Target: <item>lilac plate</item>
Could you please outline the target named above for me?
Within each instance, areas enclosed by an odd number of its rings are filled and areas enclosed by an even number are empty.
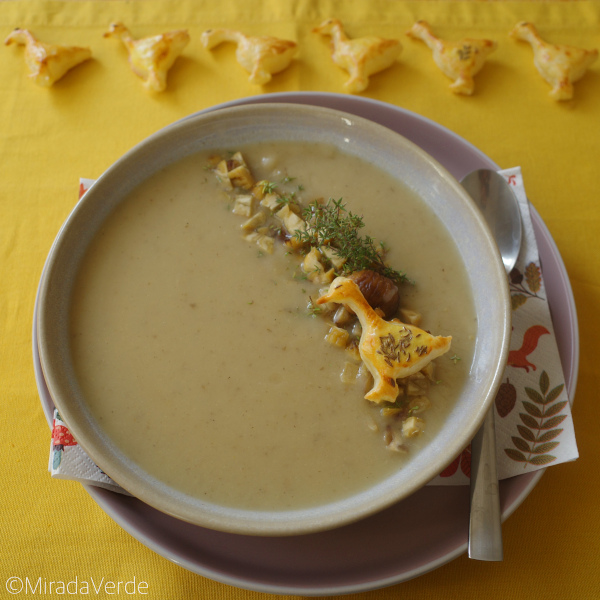
[[[85,486],[89,494],[109,516],[142,543],[164,557],[195,573],[233,586],[268,593],[319,596],[361,592],[391,585],[419,576],[452,560],[465,552],[467,547],[469,498],[468,486],[425,487],[406,499],[375,515],[353,524],[329,531],[294,537],[259,537],[230,534],[194,526],[157,511],[136,499],[91,486]],[[231,102],[207,110],[249,103],[284,102],[322,106],[344,111],[375,121],[401,134],[418,145],[441,163],[458,179],[475,168],[501,168],[462,138],[426,118],[385,103],[353,96],[307,92],[262,95]],[[532,208],[532,220],[537,239],[554,326],[569,397],[573,399],[576,386],[579,357],[578,325],[573,295],[563,261],[551,236],[536,210]],[[502,515],[505,519],[521,504],[542,476],[543,470],[503,480],[500,485]],[[33,346],[36,381],[45,415],[51,424],[54,407],[43,378],[37,351],[36,328],[34,324]]]

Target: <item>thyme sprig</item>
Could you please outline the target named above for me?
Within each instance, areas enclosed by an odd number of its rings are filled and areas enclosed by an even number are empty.
[[[292,193],[284,195],[279,195],[276,200],[277,205],[281,207],[288,205],[293,206],[291,205],[299,206],[299,203],[294,192],[290,192]]]
[[[341,269],[341,274],[347,274],[365,269],[374,270],[398,283],[408,280],[406,274],[393,269],[385,263],[373,239],[369,235],[361,236],[359,230],[364,227],[363,218],[347,210],[341,198],[337,200],[331,198],[324,204],[317,201],[312,203],[304,209],[303,216],[307,225],[304,231],[297,230],[293,236],[301,242],[308,244],[319,249],[329,247],[333,249],[337,255],[345,261]]]
[[[278,186],[277,183],[270,181],[263,181],[262,183],[261,181],[262,190],[263,194],[268,194],[273,193]]]

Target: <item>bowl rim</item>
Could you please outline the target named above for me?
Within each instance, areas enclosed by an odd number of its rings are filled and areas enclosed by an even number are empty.
[[[420,488],[441,471],[473,436],[481,424],[499,386],[506,362],[510,337],[510,303],[507,282],[502,263],[487,225],[464,190],[449,172],[418,146],[394,131],[361,117],[335,109],[299,104],[258,103],[228,107],[200,114],[168,125],[140,142],[111,165],[76,205],[61,228],[49,253],[46,265],[46,274],[40,286],[40,302],[37,326],[38,347],[42,369],[51,397],[80,445],[107,474],[136,497],[167,514],[205,527],[236,533],[256,535],[292,535],[329,529],[358,520],[398,501]],[[64,248],[81,226],[82,215],[88,208],[95,209],[105,188],[109,189],[135,161],[147,158],[153,151],[180,134],[196,127],[237,117],[247,118],[258,113],[273,120],[274,113],[340,121],[351,127],[372,131],[409,150],[435,172],[456,197],[462,198],[463,206],[478,228],[490,256],[496,256],[491,265],[491,272],[500,292],[498,298],[500,310],[499,333],[500,342],[492,372],[487,374],[489,383],[485,397],[446,456],[413,476],[412,484],[402,490],[392,490],[389,484],[380,490],[378,484],[364,492],[314,508],[285,511],[256,511],[224,509],[211,504],[206,514],[200,514],[197,502],[190,504],[187,496],[171,489],[167,498],[158,481],[148,488],[149,476],[130,462],[124,466],[116,457],[119,451],[107,438],[99,439],[97,431],[90,431],[80,406],[71,406],[72,399],[64,384],[64,373],[57,377],[57,370],[63,366],[57,356],[64,357],[57,347],[57,341],[53,336],[57,322],[56,306],[47,304],[60,296],[60,261],[64,259]],[[140,181],[132,180],[128,184],[133,189]]]

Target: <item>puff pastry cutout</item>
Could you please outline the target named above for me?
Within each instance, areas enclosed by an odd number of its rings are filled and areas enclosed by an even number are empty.
[[[346,305],[357,315],[362,327],[362,332],[359,344],[359,351],[361,358],[374,378],[374,387],[365,395],[365,399],[378,403],[395,401],[399,392],[396,380],[418,372],[434,359],[448,351],[451,345],[451,337],[433,336],[418,327],[403,323],[396,319],[387,322],[369,305],[355,282],[349,278],[337,277],[330,285],[328,292],[317,299],[317,304],[334,302]]]
[[[168,72],[191,38],[186,30],[178,30],[138,39],[134,39],[127,27],[119,22],[110,25],[109,29],[103,37],[117,37],[122,41],[127,50],[132,71],[142,79],[144,87],[149,90],[159,92],[166,89]]]
[[[573,83],[580,79],[593,62],[598,58],[598,49],[587,50],[565,45],[558,45],[545,42],[541,37],[532,23],[519,22],[509,34],[511,38],[527,42],[531,45],[534,53],[534,64],[540,74],[552,87],[549,95],[557,101],[573,99],[574,94]]]
[[[83,47],[48,44],[38,41],[31,32],[25,29],[16,28],[5,40],[6,46],[15,43],[25,46],[25,62],[31,77],[39,86],[48,87],[65,75],[70,69],[91,58],[92,54],[89,48]]]
[[[295,42],[268,36],[248,36],[239,31],[227,29],[209,29],[202,34],[201,40],[204,47],[210,50],[222,43],[229,42],[236,44],[236,61],[250,74],[249,81],[257,85],[263,85],[271,81],[273,75],[286,69],[290,64],[297,50],[297,46]]]
[[[426,21],[420,20],[415,23],[407,33],[410,38],[423,40],[432,51],[434,62],[446,76],[454,81],[449,87],[455,94],[472,95],[475,89],[474,77],[482,68],[488,55],[496,49],[497,43],[491,40],[466,38],[459,41],[451,41],[440,39],[434,35],[430,26]]]
[[[344,31],[342,23],[337,19],[328,19],[313,29],[312,32],[331,37],[331,49],[333,62],[349,74],[349,78],[344,85],[349,93],[359,93],[365,90],[369,84],[369,77],[388,68],[396,61],[402,50],[402,46],[399,40],[387,39],[371,36],[353,39],[349,38]]]

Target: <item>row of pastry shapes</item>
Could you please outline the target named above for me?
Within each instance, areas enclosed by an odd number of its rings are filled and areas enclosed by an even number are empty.
[[[369,84],[369,77],[392,66],[403,50],[399,40],[370,36],[352,39],[345,33],[342,23],[337,19],[328,19],[312,31],[331,38],[332,61],[349,74],[344,88],[352,94],[365,91]],[[567,100],[573,97],[573,83],[580,79],[598,56],[598,51],[548,43],[542,39],[532,23],[520,22],[509,32],[512,38],[529,42],[534,50],[534,63],[540,74],[552,87],[550,94],[555,100]],[[443,40],[435,35],[428,24],[422,20],[416,22],[407,33],[410,38],[423,40],[432,51],[434,61],[443,73],[452,80],[451,91],[470,96],[474,90],[474,77],[482,68],[488,55],[496,49],[497,43],[491,40],[466,38],[458,41]],[[289,66],[297,51],[297,43],[270,36],[250,36],[231,29],[209,29],[201,35],[202,46],[210,50],[224,42],[236,43],[236,59],[249,74],[250,83],[260,85],[268,83],[274,74],[281,72]],[[191,39],[185,29],[143,38],[135,39],[123,23],[113,23],[104,37],[119,37],[127,49],[132,70],[141,78],[148,89],[158,91],[165,90],[167,72]],[[70,69],[91,57],[89,48],[45,44],[39,41],[27,30],[17,28],[8,37],[5,44],[16,42],[26,46],[25,59],[32,78],[40,85],[50,86]]]
[[[141,78],[145,87],[150,90],[161,91],[166,88],[166,79],[168,71],[190,40],[190,36],[185,29],[139,39],[135,39],[127,28],[120,22],[112,24],[103,37],[115,37],[120,38],[127,50],[132,71]],[[50,87],[71,69],[92,57],[91,49],[85,47],[48,44],[40,41],[27,29],[16,28],[5,40],[5,44],[15,43],[25,46],[25,61],[31,78],[42,87]]]
[[[552,87],[549,95],[556,100],[570,100],[574,94],[573,83],[581,79],[589,67],[598,58],[598,49],[587,50],[565,45],[552,44],[543,40],[533,23],[520,22],[508,33],[511,38],[528,42],[532,46],[534,54],[534,64],[540,74]],[[441,39],[433,34],[430,26],[424,21],[417,21],[407,33],[409,37],[424,41],[432,51],[434,61],[443,73],[454,81],[450,86],[454,93],[470,95],[474,92],[474,75],[481,70],[488,55],[496,49],[497,43],[491,40],[467,38],[459,41],[449,41]]]
[[[103,37],[114,37],[120,39],[127,51],[131,69],[143,82],[144,87],[152,91],[163,91],[166,87],[166,82],[168,71],[190,41],[188,30],[176,30],[161,34],[136,39],[122,22],[112,23]],[[202,35],[202,43],[208,50],[226,41],[237,43],[236,59],[248,71],[252,84],[263,85],[269,82],[272,76],[288,67],[296,52],[298,46],[295,42],[284,40],[269,36],[247,36],[237,31],[226,29],[214,29],[205,31]],[[44,87],[50,87],[70,70],[74,67],[91,58],[92,54],[88,47],[66,46],[41,42],[29,30],[17,28],[5,39],[5,44],[17,43],[25,46],[25,61],[31,78],[38,84]]]

